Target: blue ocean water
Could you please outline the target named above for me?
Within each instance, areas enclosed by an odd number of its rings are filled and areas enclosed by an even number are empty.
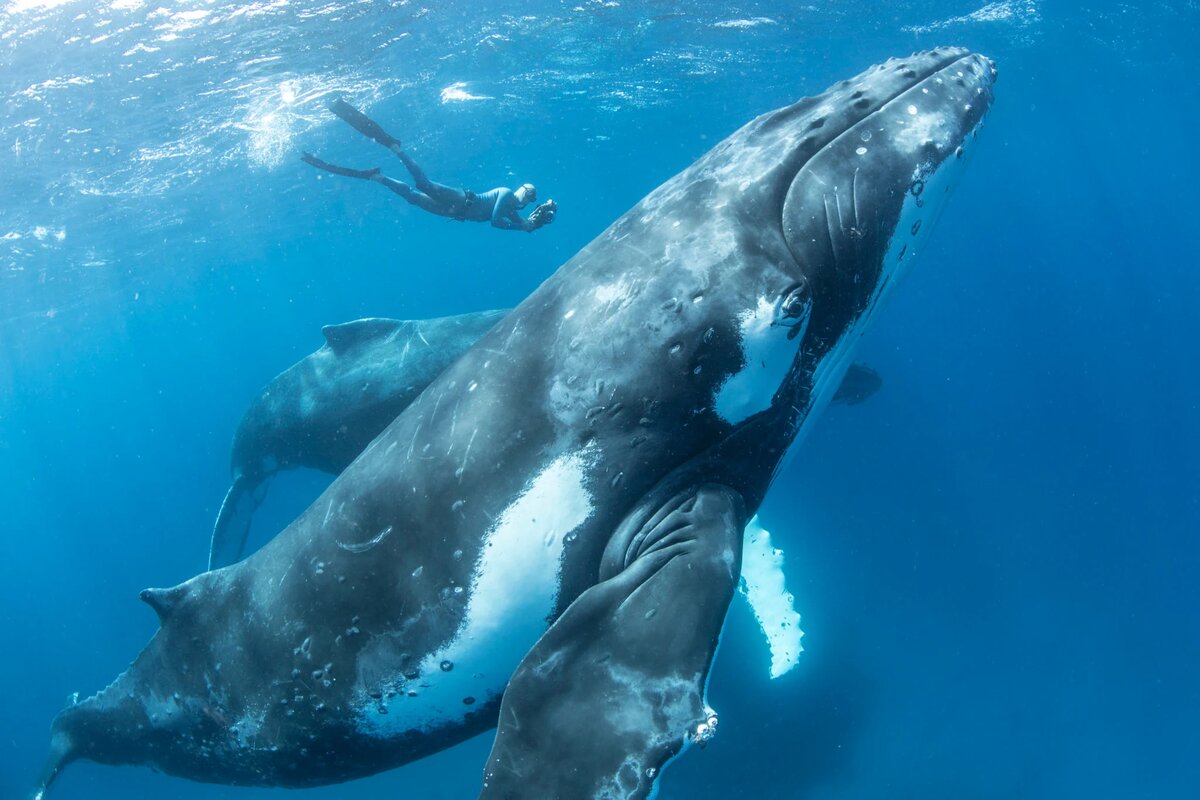
[[[775,486],[761,514],[781,547],[807,635],[799,667],[776,681],[747,608],[734,603],[708,694],[721,716],[720,736],[670,765],[660,796],[774,798],[1190,798],[1200,795],[1200,589],[1200,408],[1200,225],[1195,214],[1200,6],[1190,2],[1061,4],[1043,0],[798,3],[562,2],[186,2],[7,0],[0,12],[0,578],[0,797],[23,797],[45,753],[50,721],[72,692],[96,692],[126,666],[157,627],[138,590],[182,581],[204,568],[210,527],[228,482],[229,442],[242,411],[267,379],[320,345],[320,326],[364,316],[426,317],[515,304],[628,207],[746,121],[889,57],[942,44],[968,45],[998,62],[997,99],[975,157],[925,254],[864,341],[859,356],[883,375],[883,389],[862,406],[833,407]],[[561,204],[555,224],[530,236],[432,218],[375,186],[318,175],[297,160],[306,149],[343,164],[400,168],[324,111],[325,98],[342,91],[394,131],[435,179],[482,189],[531,181]],[[474,797],[490,735],[426,760],[355,784],[285,793],[303,798]],[[54,797],[256,798],[276,791],[194,784],[141,769],[79,763],[65,771]],[[254,528],[261,543],[304,507],[326,478],[292,473],[278,480]]]

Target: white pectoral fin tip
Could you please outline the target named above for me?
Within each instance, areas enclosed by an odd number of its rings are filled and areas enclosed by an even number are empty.
[[[769,532],[761,526],[756,514],[746,526],[744,537],[741,579],[738,590],[746,598],[765,637],[771,654],[770,675],[772,679],[780,677],[790,671],[797,663],[803,648],[801,641],[804,634],[800,627],[800,615],[795,609],[793,596],[786,588],[783,567],[783,552],[772,545]]]

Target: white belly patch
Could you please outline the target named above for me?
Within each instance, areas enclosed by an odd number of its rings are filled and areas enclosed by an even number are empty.
[[[789,328],[776,324],[776,309],[773,301],[760,297],[757,307],[742,314],[740,322],[744,366],[740,371],[730,376],[716,392],[714,407],[717,414],[728,423],[736,425],[753,415],[767,409],[786,378],[796,356],[797,344],[788,338]]]
[[[545,631],[558,597],[562,553],[568,538],[593,514],[593,501],[583,482],[590,452],[588,448],[556,459],[536,475],[489,529],[472,576],[464,619],[454,639],[442,650],[428,655],[421,664],[419,685],[409,693],[378,701],[363,696],[358,717],[362,730],[381,737],[453,723],[462,719],[475,703],[484,703],[501,695],[513,671]]]

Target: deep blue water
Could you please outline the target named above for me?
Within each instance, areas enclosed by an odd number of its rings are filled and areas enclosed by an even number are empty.
[[[9,1],[0,14],[0,608],[0,797],[22,797],[44,756],[50,721],[72,692],[94,693],[125,667],[157,627],[136,592],[181,581],[203,569],[211,524],[227,484],[229,439],[246,404],[270,377],[320,344],[319,326],[369,315],[418,318],[514,304],[628,207],[753,116],[825,87],[887,57],[941,44],[962,44],[990,55],[1000,67],[997,99],[975,157],[924,256],[864,341],[860,356],[884,376],[884,389],[862,406],[832,408],[776,485],[761,514],[781,546],[807,634],[800,666],[775,682],[749,612],[734,602],[708,696],[721,715],[721,735],[669,767],[662,797],[829,798],[1189,798],[1200,796],[1200,488],[1200,223],[1197,219],[1200,6],[1193,2],[1078,4],[957,0],[888,3],[446,2],[111,3]],[[326,114],[323,98],[341,90],[394,130],[435,178],[482,189],[530,180],[562,207],[555,224],[531,236],[431,218],[366,183],[320,178],[296,159],[305,148],[359,167],[381,162],[381,152]],[[288,797],[474,797],[491,737],[372,779]],[[141,769],[75,764],[63,775],[55,797],[252,798],[286,793],[194,784]],[[277,482],[254,530],[260,542],[300,511],[324,478],[294,473]],[[458,85],[481,100],[442,101],[443,90]]]

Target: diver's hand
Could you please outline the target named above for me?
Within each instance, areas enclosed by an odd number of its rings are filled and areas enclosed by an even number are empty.
[[[535,229],[551,223],[556,215],[557,205],[552,199],[550,199],[536,207],[530,214],[528,219]]]

